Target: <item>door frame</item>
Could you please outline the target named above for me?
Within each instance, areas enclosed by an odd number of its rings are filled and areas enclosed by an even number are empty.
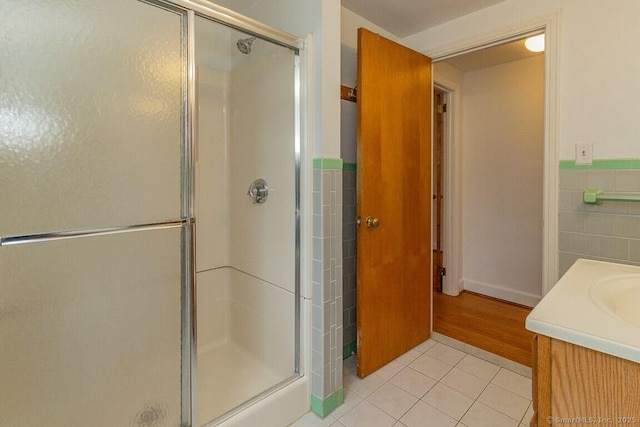
[[[463,288],[462,267],[462,178],[462,146],[455,141],[461,141],[461,121],[455,119],[461,116],[461,90],[457,82],[441,77],[436,81],[435,71],[433,86],[444,93],[443,103],[447,105],[447,113],[444,117],[443,130],[443,150],[442,189],[444,197],[441,205],[442,211],[442,264],[447,268],[447,274],[442,277],[442,292],[447,295],[457,296]]]
[[[450,44],[428,54],[435,63],[457,56],[525,37],[529,35],[545,33],[544,120],[543,202],[542,259],[542,297],[550,290],[558,279],[558,179],[559,175],[558,114],[558,84],[560,11],[555,12],[512,26]],[[461,131],[459,124],[461,98],[459,85],[444,78],[438,78],[434,75],[434,85],[450,92],[452,107],[448,125],[450,140],[445,140],[445,192],[444,223],[448,226],[443,229],[444,243],[450,261],[446,261],[451,278],[443,282],[443,291],[450,295],[457,295],[462,288],[462,236],[460,232],[462,228],[462,162]]]

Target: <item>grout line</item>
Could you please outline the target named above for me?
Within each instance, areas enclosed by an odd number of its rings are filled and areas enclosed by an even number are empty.
[[[461,423],[464,417],[476,403],[482,394],[493,380],[497,376],[500,371],[501,367],[499,367],[499,368],[489,381],[487,383],[483,389],[474,400],[473,402],[465,412],[460,418],[460,420],[458,420],[458,423]],[[486,361],[487,363],[491,363],[492,362]],[[468,373],[471,375],[476,376],[470,373]],[[459,364],[462,360],[458,362]],[[467,371],[462,370],[465,372]],[[469,354],[471,353],[466,353]],[[475,377],[478,378],[480,377]]]
[[[443,335],[434,331],[431,335],[431,339],[437,342],[444,344],[488,362],[508,370],[531,379],[531,368],[497,355]]]
[[[527,376],[499,364],[491,360],[487,360],[473,353],[436,340],[432,336],[431,340],[437,343],[422,352],[418,351],[420,355],[407,365],[402,364],[402,369],[388,379],[379,376],[374,373],[370,374],[376,376],[384,380],[381,385],[374,390],[365,397],[350,389],[348,390],[362,399],[347,412],[339,418],[334,417],[336,421],[341,422],[340,419],[355,410],[365,400],[371,405],[389,416],[397,422],[408,413],[420,402],[421,402],[434,408],[448,417],[456,421],[456,425],[462,422],[463,418],[477,402],[503,415],[516,422],[520,425],[532,404],[531,400],[519,394],[493,383],[494,380],[502,369],[513,372],[526,378]],[[472,398],[473,402],[461,416],[458,420],[422,399],[437,385],[441,384],[450,388],[470,398],[471,397],[446,384],[442,380],[465,359],[467,355],[471,355],[494,365],[500,368],[491,377],[476,398]],[[397,418],[368,399],[387,383],[390,383],[404,392],[415,398],[418,397],[391,383],[391,379],[407,368],[426,376],[435,382],[434,386],[429,389],[413,404]],[[438,343],[465,353],[465,355],[447,370],[447,372],[438,380],[412,368],[410,365],[421,356],[426,355],[440,362],[445,362],[428,354],[429,350],[433,349]],[[484,393],[490,384],[509,392],[529,401],[528,405],[520,420],[516,419],[505,413],[484,403],[479,401],[480,396]],[[457,368],[461,371],[478,379],[485,380],[485,379],[463,369]],[[354,374],[346,368],[345,373]],[[468,347],[475,349],[475,347],[469,346]],[[516,365],[515,362],[510,362]],[[349,387],[343,386],[348,389]]]

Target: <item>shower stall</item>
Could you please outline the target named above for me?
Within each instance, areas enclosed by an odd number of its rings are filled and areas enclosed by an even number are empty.
[[[230,409],[270,388],[290,379],[296,369],[296,264],[296,226],[297,218],[295,101],[296,55],[291,49],[253,37],[199,16],[195,22],[196,45],[197,131],[196,180],[196,240],[197,342],[199,417],[203,421],[219,417]]]
[[[300,39],[202,0],[127,0],[68,2],[61,0],[13,2],[0,16],[0,87],[0,292],[0,426],[163,426],[240,425],[251,417],[273,425],[269,412],[259,413],[266,402],[308,399],[300,366],[301,318],[300,265],[301,88],[300,53],[303,46]]]

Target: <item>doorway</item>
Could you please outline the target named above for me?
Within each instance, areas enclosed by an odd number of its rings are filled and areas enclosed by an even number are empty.
[[[515,308],[521,314],[516,327],[504,332],[504,342],[530,342],[523,323],[528,309],[536,304],[543,292],[543,199],[545,147],[545,53],[534,55],[523,50],[524,39],[519,38],[499,45],[452,57],[434,64],[434,115],[433,208],[434,290],[443,290],[445,294],[456,295],[463,290],[464,303],[451,305],[447,295],[434,292],[434,330],[498,354],[496,347],[484,348],[482,344],[494,342],[497,330],[476,331],[474,337],[469,337],[469,324],[481,319],[494,319],[498,310]],[[457,280],[448,283],[441,281],[447,271],[447,259],[461,259],[455,271]],[[463,230],[450,248],[443,241],[454,229]],[[454,201],[459,207],[446,212],[445,205]],[[527,360],[526,351],[518,351],[520,361]],[[487,307],[487,312],[477,313],[476,307]],[[494,301],[485,304],[486,295]],[[460,211],[460,218],[455,218],[455,211]],[[457,330],[462,333],[457,336],[451,334]]]
[[[458,105],[441,115],[434,108],[434,210],[436,219],[441,215],[451,192],[452,181],[457,181],[460,190],[451,196],[461,203],[459,222],[452,222],[449,213],[434,228],[434,241],[437,253],[443,248],[437,241],[437,231],[447,225],[463,229],[456,248],[462,260],[456,289],[445,293],[453,295],[464,289],[523,305],[534,306],[542,296],[543,249],[544,109],[544,53],[532,54],[524,48],[523,38],[505,44],[458,56],[434,65],[434,82],[456,80],[459,88],[455,97]],[[462,155],[442,160],[442,167],[438,167],[438,141],[445,135],[436,130],[444,115],[457,124],[458,132],[449,143],[444,143],[443,154],[451,150],[450,144],[462,151]],[[434,103],[446,93],[437,88],[434,92]],[[458,169],[453,173],[442,173],[448,169]]]

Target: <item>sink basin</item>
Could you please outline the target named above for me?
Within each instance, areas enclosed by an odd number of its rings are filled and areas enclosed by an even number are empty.
[[[640,364],[640,266],[627,265],[591,260],[579,259],[574,264],[529,314],[525,324],[528,329],[536,333],[635,362]]]
[[[589,289],[589,297],[596,306],[605,312],[626,323],[636,327],[640,329],[640,274],[617,274],[603,277],[592,284]]]

